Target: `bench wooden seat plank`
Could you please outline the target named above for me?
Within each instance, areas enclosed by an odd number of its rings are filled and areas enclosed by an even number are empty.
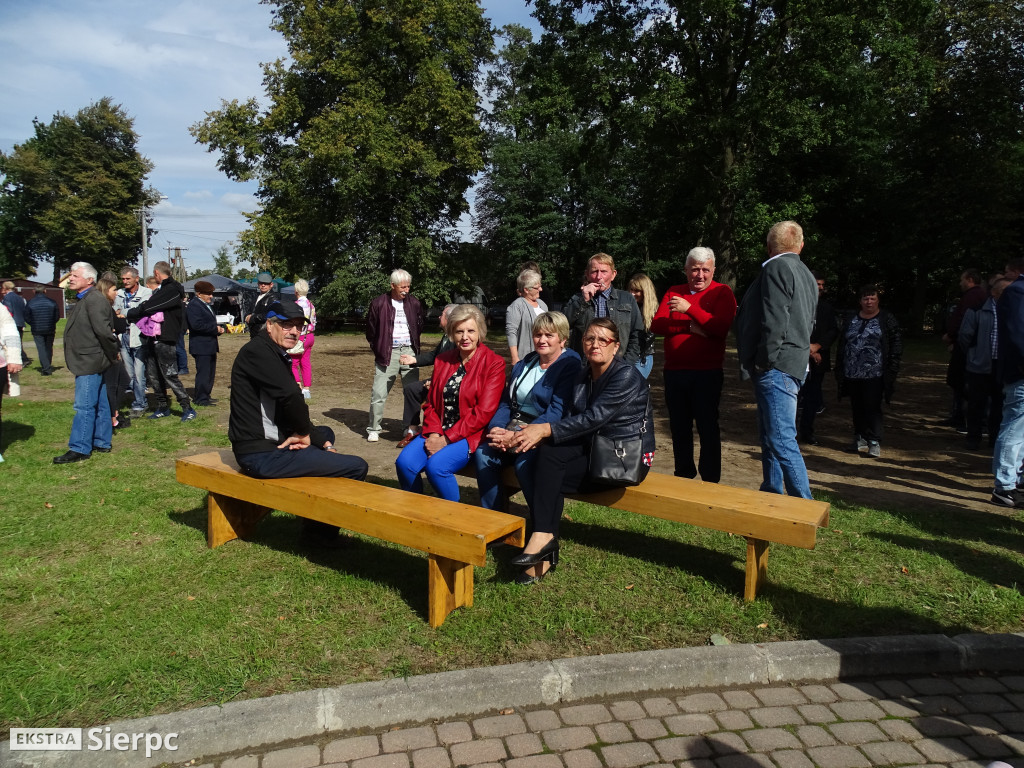
[[[212,549],[233,539],[250,535],[260,521],[272,508],[426,552],[428,556],[428,616],[431,626],[438,627],[455,607],[473,605],[473,566],[485,566],[487,545],[498,542],[524,546],[524,519],[468,505],[419,495],[384,486],[341,478],[291,478],[270,480],[251,478],[241,474],[230,450],[178,459],[176,469],[178,482],[208,491],[208,544]]]

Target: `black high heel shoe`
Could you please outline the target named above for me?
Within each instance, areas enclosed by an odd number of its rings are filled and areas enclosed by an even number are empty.
[[[558,556],[557,548],[537,564],[549,562],[550,566],[538,576],[528,574],[525,570],[514,579],[514,583],[522,586],[526,586],[537,583],[557,568]]]
[[[512,566],[523,567],[532,566],[546,560],[551,562],[553,568],[558,563],[560,546],[557,538],[554,538],[537,552],[528,554],[524,552],[516,557],[512,558],[509,562]]]

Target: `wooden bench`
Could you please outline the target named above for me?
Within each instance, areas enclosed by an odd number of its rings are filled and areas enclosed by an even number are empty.
[[[808,549],[815,548],[817,528],[828,526],[830,507],[828,503],[705,482],[651,472],[639,486],[568,496],[573,499],[612,508],[721,531],[744,537],[747,543],[746,570],[744,596],[746,601],[752,601],[766,578],[770,542]],[[502,476],[507,489],[511,492],[519,488],[513,467],[506,467]]]
[[[250,478],[240,472],[230,449],[178,459],[175,469],[178,482],[208,491],[208,545],[212,549],[236,538],[246,538],[273,508],[428,553],[428,621],[436,629],[455,608],[473,604],[473,566],[484,566],[488,544],[499,543],[524,546],[524,520],[519,517],[365,482],[341,478],[294,478],[270,480]]]

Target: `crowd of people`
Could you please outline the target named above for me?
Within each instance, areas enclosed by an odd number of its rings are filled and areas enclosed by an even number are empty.
[[[684,264],[686,282],[671,286],[659,300],[651,279],[639,273],[620,291],[613,257],[601,252],[589,259],[581,286],[557,313],[541,299],[542,275],[536,263],[523,264],[505,323],[512,365],[488,346],[485,315],[473,304],[447,305],[440,316],[443,338],[432,350],[421,349],[426,310],[412,292],[412,276],[400,268],[390,275],[390,289],[372,301],[366,319],[366,338],[375,362],[365,439],[379,443],[386,399],[400,376],[405,404],[395,469],[401,489],[422,494],[425,480],[443,500],[461,499],[456,475],[472,464],[483,507],[503,511],[509,502],[500,475],[512,466],[529,510],[527,543],[511,563],[521,569],[517,583],[535,584],[559,564],[559,527],[565,495],[642,482],[653,462],[655,443],[650,387],[656,337],[663,338],[663,377],[676,476],[718,483],[723,471],[719,420],[728,334],[734,330],[741,378],[752,381],[761,449],[762,491],[811,498],[810,485],[799,443],[818,444],[813,423],[824,407],[825,379],[834,370],[838,395],[851,401],[852,452],[880,458],[883,435],[883,405],[892,399],[902,357],[902,334],[894,315],[881,307],[879,287],[865,284],[858,292],[858,309],[840,318],[826,298],[826,282],[802,262],[803,234],[798,223],[784,220],[769,230],[762,269],[739,303],[729,286],[715,281],[715,252],[703,246],[691,249]],[[177,400],[185,423],[196,418],[195,406],[211,406],[219,335],[225,330],[212,310],[213,286],[200,280],[190,303],[165,261],[154,265],[155,286],[147,289],[131,267],[121,273],[122,288],[84,263],[73,264],[69,285],[79,299],[64,329],[65,357],[75,380],[74,416],[67,452],[53,461],[61,465],[110,451],[112,430],[130,421],[120,413],[120,395],[131,393],[131,414],[141,416],[152,393],[151,420],[169,417],[168,388]],[[252,335],[232,364],[229,436],[240,470],[253,477],[335,476],[363,480],[368,470],[363,458],[336,452],[334,432],[311,422],[309,406],[316,312],[305,280],[297,281],[295,302],[276,294],[270,274],[261,272],[256,306],[245,319]],[[965,272],[963,308],[947,331],[952,353],[949,381],[954,387],[953,420],[961,413],[969,446],[977,446],[986,429],[993,449],[994,504],[1024,508],[1024,491],[1018,490],[1024,442],[1024,261],[1012,261],[976,299],[977,275]],[[1,371],[17,374],[23,361],[18,316],[0,309]],[[44,375],[50,370],[53,326],[42,302],[33,299],[20,315],[32,326]],[[176,346],[185,324],[197,373],[192,398],[181,383]],[[332,546],[338,530],[309,522],[304,533],[311,544]],[[419,381],[419,369],[432,365],[430,379]]]

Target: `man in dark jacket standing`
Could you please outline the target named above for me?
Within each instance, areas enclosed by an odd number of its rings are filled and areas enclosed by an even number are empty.
[[[759,490],[811,499],[806,467],[797,443],[796,418],[798,393],[807,374],[810,351],[810,338],[817,306],[817,286],[814,277],[798,256],[803,247],[803,230],[795,221],[784,221],[773,226],[767,237],[768,258],[756,280],[746,292],[740,305],[735,326],[742,380],[753,379],[758,411],[758,423],[762,454],[763,481]]]
[[[396,378],[400,373],[404,388],[418,381],[418,368],[401,363],[401,355],[418,355],[420,350],[420,337],[425,321],[425,312],[419,300],[411,295],[411,276],[406,270],[396,269],[390,274],[391,290],[372,301],[367,314],[366,338],[374,354],[375,370],[372,387],[367,442],[378,442],[385,402]]]
[[[78,262],[72,265],[68,286],[76,292],[78,300],[68,319],[64,333],[64,350],[67,367],[75,376],[74,418],[67,453],[52,459],[55,464],[75,463],[90,458],[93,451],[107,453],[111,451],[112,427],[111,411],[102,373],[116,362],[120,344],[113,330],[114,316],[111,303],[100,291],[94,290],[97,272],[89,263]]]
[[[230,400],[229,437],[235,457],[243,474],[258,478],[317,477],[342,477],[363,481],[367,474],[369,465],[359,457],[336,453],[334,446],[335,435],[329,427],[314,427],[299,385],[292,374],[292,363],[286,352],[297,344],[306,322],[302,308],[290,301],[277,301],[267,307],[265,329],[239,350],[232,367]],[[329,546],[337,542],[337,527],[305,519],[305,538],[309,544]]]
[[[182,408],[181,422],[192,421],[198,416],[178,375],[178,364],[176,347],[179,334],[184,325],[184,290],[181,284],[171,277],[171,265],[165,261],[159,261],[154,266],[154,276],[161,284],[146,301],[126,312],[126,319],[130,322],[136,322],[142,317],[150,317],[159,312],[164,313],[158,338],[146,337],[152,345],[146,357],[146,380],[156,396],[156,408],[148,418],[153,419],[165,418],[171,415],[167,393],[169,386]]]
[[[988,298],[988,292],[983,284],[979,270],[968,269],[961,273],[959,280],[961,295],[947,322],[946,332],[942,338],[951,353],[947,371],[946,381],[952,390],[952,402],[950,418],[948,424],[956,429],[959,433],[966,434],[966,404],[967,400],[966,379],[966,355],[957,342],[961,325],[967,312],[979,309]]]
[[[245,318],[251,338],[255,338],[266,322],[266,313],[269,306],[276,301],[281,299],[280,294],[275,290],[272,275],[264,270],[257,275],[257,284],[259,293],[251,313]]]
[[[568,347],[575,351],[585,360],[582,337],[587,328],[595,318],[610,317],[618,328],[623,359],[630,364],[638,363],[641,353],[640,335],[644,330],[643,319],[636,301],[630,292],[615,289],[612,284],[617,275],[613,258],[607,253],[596,253],[589,261],[584,278],[585,282],[577,293],[573,295],[565,305],[564,311],[570,326],[570,335]]]
[[[36,287],[34,296],[27,302],[25,315],[26,321],[31,327],[31,331],[35,344],[42,375],[47,376],[52,375],[53,346],[57,322],[59,318],[59,308],[55,301],[45,295],[45,289],[41,287]]]
[[[216,404],[211,398],[216,371],[216,360],[219,349],[218,337],[224,330],[217,322],[212,305],[214,286],[207,281],[199,281],[194,284],[195,298],[187,304],[186,314],[189,330],[189,351],[195,361],[196,371],[194,393],[194,405],[199,406],[211,406]]]
[[[824,275],[816,271],[812,271],[818,287],[818,301],[816,310],[814,328],[810,337],[810,356],[807,380],[800,393],[802,408],[800,420],[800,440],[808,445],[818,445],[814,430],[815,415],[824,410],[823,382],[826,375],[831,369],[831,347],[836,340],[838,332],[835,310],[825,298],[826,285]]]

